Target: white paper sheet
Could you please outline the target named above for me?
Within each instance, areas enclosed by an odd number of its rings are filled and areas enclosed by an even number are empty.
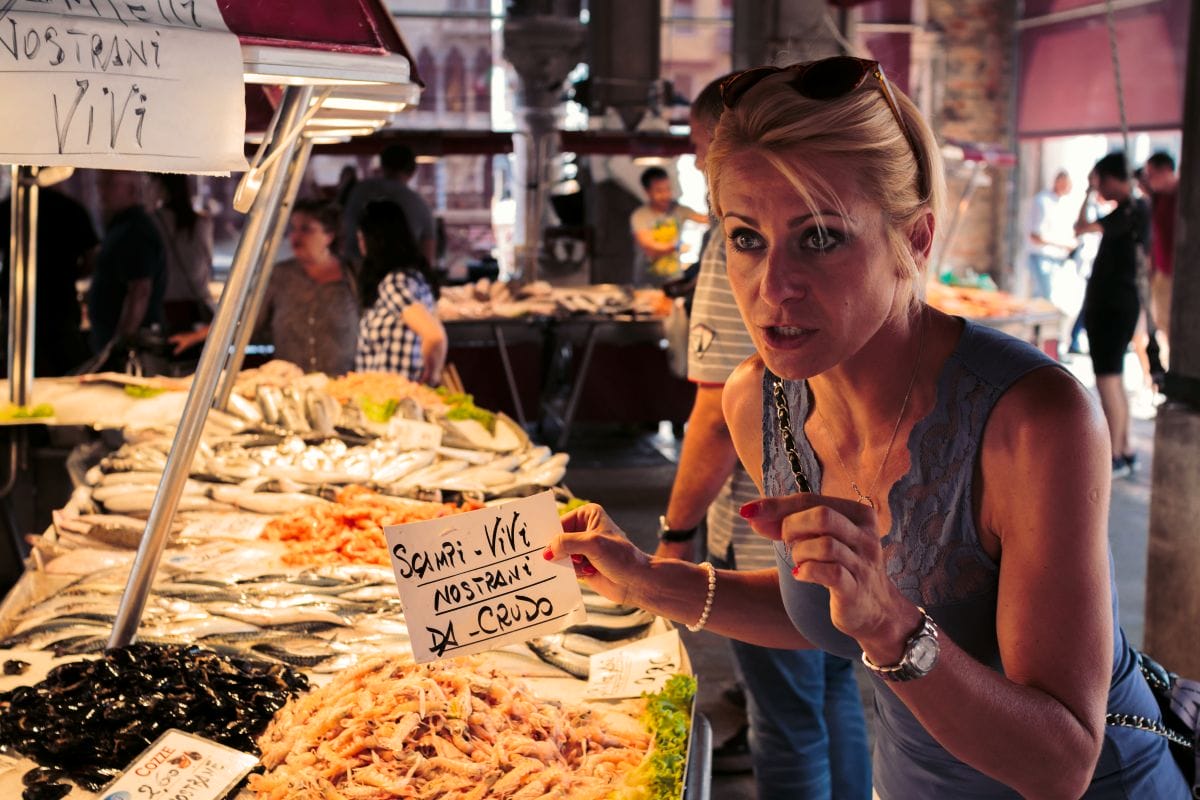
[[[587,618],[581,593],[569,556],[546,562],[543,548],[562,531],[553,494],[544,493],[475,511],[434,520],[385,527],[385,533],[411,637],[414,659],[419,663],[489,650],[504,644],[556,632]]]
[[[0,163],[220,174],[247,169],[244,154],[245,112],[241,51],[237,37],[229,32],[213,0],[3,0],[0,4],[0,92],[6,112],[0,120]]]

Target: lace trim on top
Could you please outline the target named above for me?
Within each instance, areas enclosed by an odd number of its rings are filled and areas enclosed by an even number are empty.
[[[914,425],[907,442],[910,459],[910,470],[892,485],[887,495],[893,523],[882,541],[889,576],[910,601],[927,607],[949,605],[996,590],[998,566],[982,548],[974,522],[973,499],[975,468],[984,426],[998,398],[1012,383],[1031,370],[1055,363],[1023,343],[1011,341],[1028,352],[1015,351],[1002,375],[982,375],[972,355],[995,344],[1000,334],[967,321],[956,348],[939,374],[934,409]],[[806,381],[784,381],[798,453],[815,492],[821,491],[822,468],[800,422],[807,419],[813,406]],[[792,494],[797,490],[781,442],[774,412],[764,414],[764,484],[770,496]],[[764,409],[772,410],[770,386],[775,377],[767,370],[764,376]],[[781,554],[790,564],[790,554],[781,548]]]

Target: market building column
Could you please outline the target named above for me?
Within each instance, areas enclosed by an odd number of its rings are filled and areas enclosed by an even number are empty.
[[[1197,621],[1200,617],[1200,530],[1196,520],[1200,519],[1200,326],[1195,323],[1200,309],[1200,13],[1191,13],[1181,152],[1172,303],[1170,319],[1171,358],[1165,391],[1168,401],[1158,409],[1155,434],[1146,589],[1145,650],[1175,672],[1192,678],[1200,676],[1200,648],[1196,644]]]
[[[514,237],[517,277],[522,282],[535,281],[551,176],[551,169],[558,152],[558,128],[564,81],[583,56],[586,31],[579,19],[579,0],[517,0],[510,6],[504,26],[504,56],[512,65],[521,81],[519,120],[525,136],[514,137],[521,191],[518,195],[517,222]]]

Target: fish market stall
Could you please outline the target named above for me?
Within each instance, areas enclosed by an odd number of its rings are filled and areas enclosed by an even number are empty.
[[[514,290],[509,284],[484,279],[468,285],[444,288],[437,308],[450,338],[449,362],[474,379],[470,388],[492,407],[501,408],[525,425],[535,420],[543,437],[564,448],[576,419],[611,423],[668,422],[682,424],[690,412],[695,387],[674,372],[664,344],[673,301],[659,289],[635,289],[610,284],[557,288],[539,281]],[[644,388],[633,394],[624,389],[632,383]]]
[[[36,542],[30,568],[0,607],[0,693],[0,741],[24,756],[0,760],[0,797],[23,780],[75,788],[71,797],[84,797],[157,736],[166,722],[188,720],[204,736],[262,753],[264,768],[241,792],[245,798],[289,797],[287,786],[343,787],[347,781],[377,787],[381,796],[444,797],[455,791],[490,786],[498,797],[511,789],[563,787],[573,797],[609,797],[627,776],[655,771],[644,698],[598,703],[587,696],[595,657],[674,633],[665,621],[585,592],[586,619],[563,631],[473,656],[424,665],[412,664],[410,635],[384,539],[384,526],[445,516],[550,489],[565,509],[578,503],[563,484],[567,458],[530,442],[515,423],[455,396],[384,374],[301,375],[291,365],[273,361],[237,380],[226,425],[209,423],[191,466],[133,645],[110,651],[108,639],[166,462],[172,431],[129,422],[123,444],[88,467],[71,501]],[[107,716],[88,713],[81,686],[115,708]],[[126,735],[99,749],[96,731],[109,731],[115,718]],[[694,786],[705,781],[707,746],[695,768]],[[690,702],[677,697],[675,713],[690,719]],[[687,675],[686,654],[677,649],[677,672]],[[325,708],[340,708],[335,728]],[[31,733],[28,720],[46,717]]]

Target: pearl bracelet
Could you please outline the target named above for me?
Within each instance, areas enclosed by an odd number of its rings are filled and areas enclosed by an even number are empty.
[[[707,569],[708,575],[707,594],[702,612],[697,622],[693,625],[687,625],[687,630],[694,632],[698,632],[704,628],[709,618],[715,596],[716,586],[716,570],[710,562],[706,561],[698,565]]]

